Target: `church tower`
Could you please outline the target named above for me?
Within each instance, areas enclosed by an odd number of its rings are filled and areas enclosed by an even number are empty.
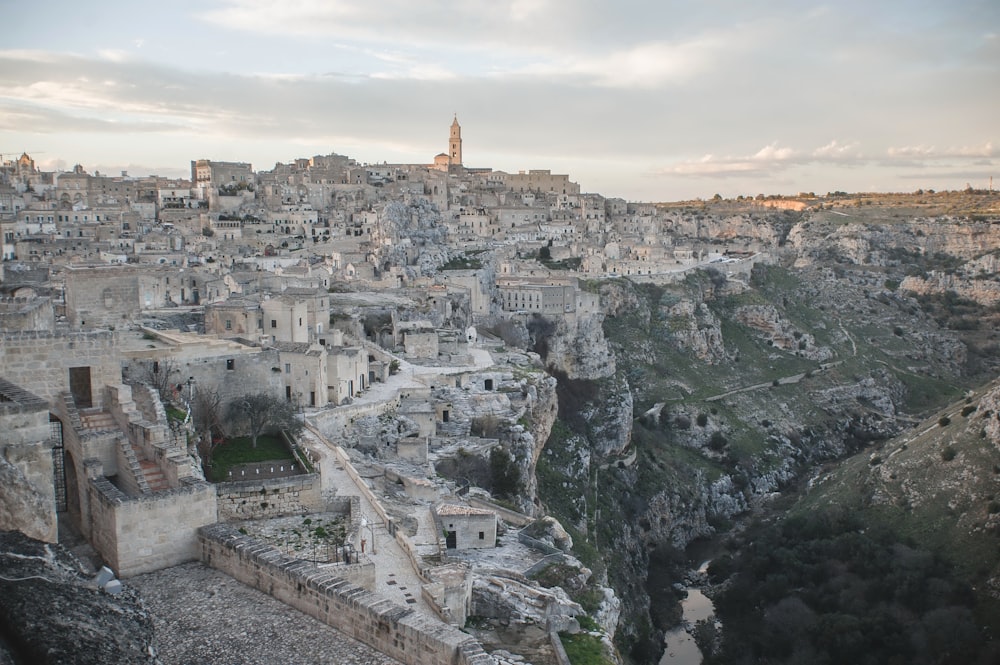
[[[461,128],[457,120],[457,115],[456,115],[450,128],[449,148],[448,152],[449,164],[454,166],[458,166],[462,165],[462,149]]]

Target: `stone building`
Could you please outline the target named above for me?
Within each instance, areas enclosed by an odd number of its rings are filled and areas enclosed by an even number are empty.
[[[284,398],[296,405],[318,408],[325,407],[328,402],[328,371],[327,362],[328,354],[325,346],[315,343],[276,342],[274,346],[278,352],[284,387]]]
[[[494,511],[447,503],[435,506],[433,510],[435,520],[440,523],[441,530],[445,539],[446,549],[482,549],[495,547],[497,532],[497,517]]]
[[[520,278],[499,278],[497,283],[502,309],[508,312],[523,312],[553,315],[562,315],[575,311],[577,289],[574,280],[567,280]]]

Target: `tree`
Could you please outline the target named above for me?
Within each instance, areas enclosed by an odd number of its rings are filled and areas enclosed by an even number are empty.
[[[162,402],[167,403],[171,401],[174,385],[173,381],[177,378],[180,372],[178,365],[171,359],[157,360],[142,364],[139,373],[138,380],[154,388],[158,393]]]
[[[302,430],[302,424],[298,419],[292,404],[265,392],[259,392],[245,395],[234,400],[227,406],[227,419],[237,430],[245,432],[251,439],[252,447],[256,448],[258,436],[266,432],[284,431],[294,436]]]
[[[217,388],[199,386],[191,405],[193,422],[198,436],[198,451],[201,456],[206,467],[211,464],[213,452],[223,436],[222,407],[222,398]]]

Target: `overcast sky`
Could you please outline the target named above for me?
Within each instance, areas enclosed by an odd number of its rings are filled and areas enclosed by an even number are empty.
[[[189,176],[192,158],[251,162],[255,169],[271,169],[275,162],[335,152],[366,162],[428,163],[447,148],[448,129],[455,112],[463,127],[464,163],[508,171],[545,169],[568,174],[586,191],[639,200],[829,191],[903,191],[987,187],[990,174],[1000,179],[1000,6],[999,0],[832,0],[827,4],[806,1],[680,0],[177,0],[167,3],[35,0],[0,4],[0,155],[28,151],[47,171],[82,164],[89,172]]]

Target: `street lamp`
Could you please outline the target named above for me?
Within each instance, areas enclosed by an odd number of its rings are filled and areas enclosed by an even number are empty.
[[[366,517],[362,516],[361,521],[361,525],[362,529],[367,528],[369,531],[371,536],[372,552],[373,555],[377,554],[375,537],[374,535],[373,524],[368,521]]]

